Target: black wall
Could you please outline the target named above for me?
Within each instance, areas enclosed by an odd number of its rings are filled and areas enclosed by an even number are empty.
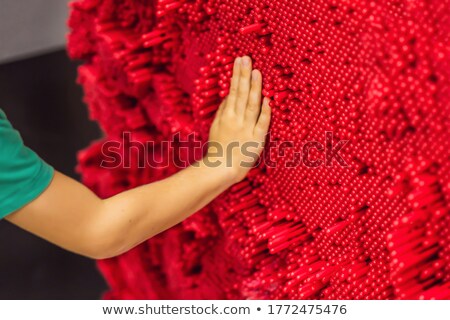
[[[58,170],[74,178],[79,178],[74,170],[76,163],[76,152],[88,145],[91,140],[98,138],[101,134],[96,124],[88,120],[86,107],[82,102],[82,90],[75,84],[76,76],[76,64],[68,60],[64,50],[0,66],[0,106],[5,112],[15,128],[19,130],[26,144]],[[93,261],[67,252],[16,227],[6,221],[0,221],[0,299],[99,299],[106,286]]]

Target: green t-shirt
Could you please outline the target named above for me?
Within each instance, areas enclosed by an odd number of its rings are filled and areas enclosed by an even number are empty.
[[[49,185],[53,177],[54,169],[46,163],[34,152],[25,146],[19,133],[11,125],[7,119],[5,114],[0,108],[0,219],[13,212],[21,208],[39,196]]]

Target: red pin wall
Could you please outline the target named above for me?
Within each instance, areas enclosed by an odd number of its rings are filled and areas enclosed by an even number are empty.
[[[234,57],[249,55],[263,75],[264,95],[271,98],[272,120],[263,164],[253,169],[244,181],[234,186],[192,217],[119,257],[98,262],[111,289],[104,298],[124,299],[450,299],[450,143],[449,134],[450,90],[450,4],[448,0],[386,1],[306,0],[81,0],[71,4],[69,51],[70,57],[84,61],[79,68],[79,78],[91,116],[103,129],[105,137],[79,153],[79,167],[84,183],[102,197],[109,197],[121,191],[167,177],[180,169],[187,162],[164,164],[165,160],[184,157],[190,162],[201,154],[193,140],[207,142],[209,127],[220,101],[227,93]],[[329,158],[319,148],[307,158],[318,162],[297,161],[294,154],[310,141],[325,146],[342,144],[339,153],[345,163]],[[106,168],[101,163],[109,159],[102,148],[105,141],[120,141],[125,166]],[[154,148],[145,150],[152,159],[152,165],[142,166],[142,151],[138,143],[151,142]],[[173,141],[170,149],[163,141]]]

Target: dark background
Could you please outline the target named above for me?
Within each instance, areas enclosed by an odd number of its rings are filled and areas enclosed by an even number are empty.
[[[88,120],[86,107],[82,102],[82,89],[75,83],[77,65],[69,60],[65,52],[61,50],[27,59],[0,65],[0,105],[15,128],[19,130],[26,144],[34,150],[57,170],[77,179],[80,177],[75,173],[76,159],[76,152],[85,147],[94,139],[98,138],[101,134],[96,124]],[[106,285],[97,270],[94,261],[65,251],[18,228],[6,221],[0,221],[0,299],[98,299],[106,289]]]

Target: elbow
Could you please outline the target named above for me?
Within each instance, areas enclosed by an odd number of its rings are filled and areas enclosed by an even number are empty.
[[[138,243],[134,243],[136,237],[131,236],[133,233],[128,223],[128,220],[124,218],[124,215],[120,214],[115,210],[107,206],[102,201],[102,205],[97,207],[96,212],[92,214],[92,219],[86,224],[82,234],[79,253],[91,259],[100,260],[115,257],[129,250]]]
[[[108,207],[103,200],[100,205],[96,207],[96,211],[92,213],[89,223],[85,224],[82,234],[82,240],[80,246],[80,254],[89,258],[97,260],[112,258],[117,256],[129,250],[132,246],[128,228],[124,222],[123,216],[118,214],[117,212]]]
[[[106,234],[100,231],[96,231],[91,235],[85,237],[84,245],[82,244],[78,253],[84,256],[92,259],[99,260],[111,258],[115,257],[129,250],[130,248],[127,244],[124,238],[120,235],[112,234],[110,233]]]
[[[126,249],[123,249],[123,247],[112,242],[111,244],[99,243],[98,244],[94,243],[80,252],[82,255],[91,259],[99,260],[111,258],[115,257],[127,251]]]
[[[86,250],[83,250],[80,254],[88,258],[96,260],[101,260],[111,258],[121,254],[113,250],[107,249],[100,247],[101,248],[97,248],[93,247],[95,248],[90,248]]]

